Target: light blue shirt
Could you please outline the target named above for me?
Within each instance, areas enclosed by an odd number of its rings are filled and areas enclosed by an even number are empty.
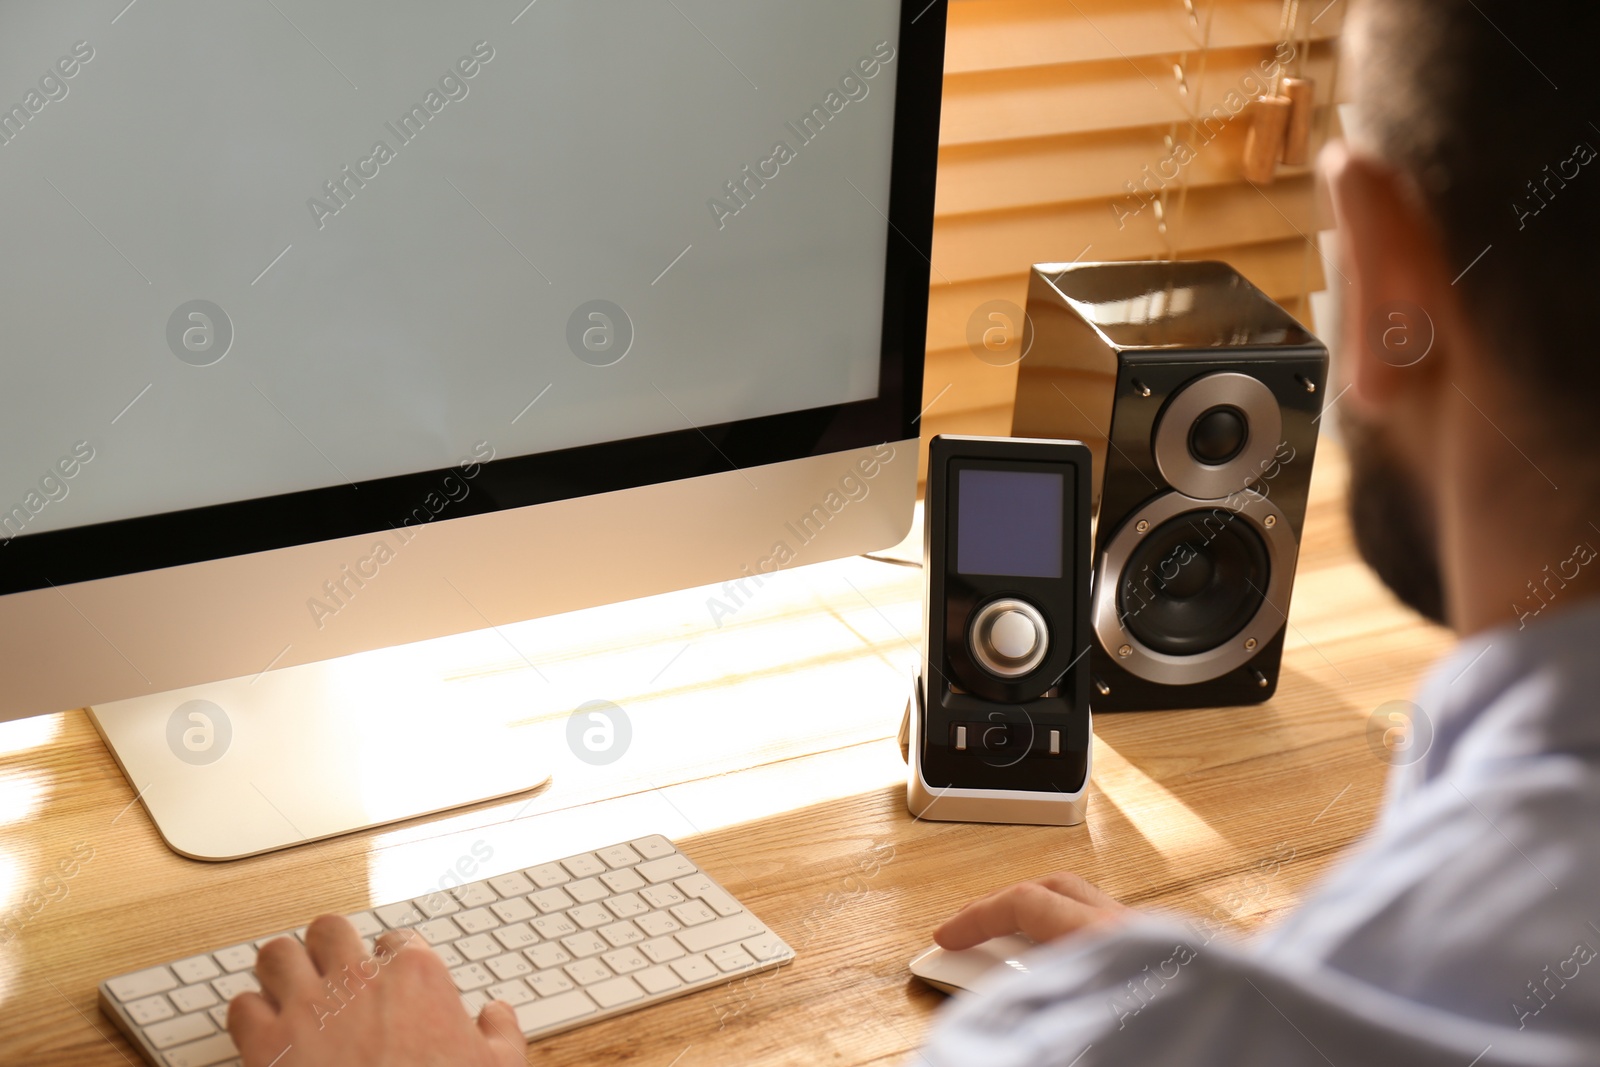
[[[940,1067],[1099,1067],[1116,1063],[1144,1067],[1281,1067],[1287,1065],[1462,1067],[1600,1065],[1600,603],[1470,638],[1433,670],[1416,700],[1435,732],[1423,758],[1392,770],[1385,804],[1375,832],[1277,928],[1248,945],[1178,918],[1144,917],[1109,933],[1072,938],[1028,955],[1029,974],[1001,974],[975,994],[958,998],[942,1013],[918,1062]]]

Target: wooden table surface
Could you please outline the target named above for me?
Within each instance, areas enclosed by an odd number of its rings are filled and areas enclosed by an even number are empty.
[[[704,588],[507,628],[515,647],[480,673],[526,692],[527,726],[550,731],[554,783],[541,793],[236,862],[206,865],[168,851],[81,710],[0,725],[0,931],[10,919],[15,935],[0,945],[0,1065],[112,1065],[141,1061],[96,1007],[96,982],[116,974],[297,925],[323,911],[349,911],[427,892],[463,857],[484,857],[479,878],[655,831],[671,836],[799,951],[790,967],[550,1038],[532,1047],[529,1062],[556,1065],[627,1061],[654,1067],[779,1063],[894,1064],[920,1044],[941,997],[909,977],[906,966],[939,921],[975,895],[1055,869],[1074,869],[1133,905],[1206,912],[1246,933],[1274,920],[1371,824],[1386,767],[1368,746],[1368,717],[1381,702],[1409,697],[1420,673],[1450,639],[1396,605],[1355,558],[1343,515],[1344,462],[1330,441],[1320,449],[1279,691],[1264,707],[1098,716],[1088,822],[1069,829],[914,822],[905,809],[904,768],[895,740],[919,624],[920,571],[860,558],[793,570],[770,582],[731,615],[713,621]],[[634,725],[630,748],[611,766],[591,768],[570,755],[560,735],[567,715],[584,697],[620,704]],[[88,853],[71,879],[49,878],[59,860]]]

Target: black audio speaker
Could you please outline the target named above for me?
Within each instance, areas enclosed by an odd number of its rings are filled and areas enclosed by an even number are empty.
[[[1258,703],[1269,698],[1276,688],[1327,374],[1327,349],[1296,320],[1226,263],[1192,261],[1036,265],[1031,273],[1027,312],[1031,344],[1020,365],[1013,428],[1014,436],[1080,439],[1091,447],[1096,518],[1091,615],[1092,705],[1096,711],[1172,709]]]

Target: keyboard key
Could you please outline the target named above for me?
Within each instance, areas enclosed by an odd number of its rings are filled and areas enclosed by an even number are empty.
[[[707,957],[724,973],[732,973],[755,965],[755,959],[738,944],[721,946],[706,953]]]
[[[601,958],[616,974],[627,974],[650,967],[650,962],[635,948],[627,948],[603,954]]]
[[[590,929],[614,922],[614,917],[608,909],[599,904],[589,903],[572,909],[566,914],[583,929]]]
[[[524,950],[524,955],[538,968],[542,970],[559,966],[571,961],[573,957],[558,944],[546,943]]]
[[[246,971],[233,974],[225,975],[212,981],[212,986],[221,999],[228,1001],[243,992],[259,992],[260,987],[255,975],[251,972]]]
[[[645,994],[638,984],[628,977],[619,977],[598,983],[588,988],[589,994],[602,1009],[607,1009],[642,998]]]
[[[471,963],[451,969],[450,974],[459,992],[466,993],[492,984],[497,980],[488,970],[478,963]]]
[[[463,965],[467,962],[455,949],[452,943],[445,943],[434,947],[434,951],[438,955],[448,968],[452,968]]]
[[[744,911],[744,908],[725,892],[716,886],[705,875],[701,874],[678,880],[675,884],[678,889],[687,896],[699,899],[709,906],[719,915],[725,917]]]
[[[764,962],[787,954],[787,946],[776,936],[769,933],[743,942],[743,946],[756,960]]]
[[[358,936],[364,938],[375,938],[385,930],[384,926],[374,913],[370,911],[360,911],[346,917],[355,929]]]
[[[589,878],[571,883],[564,887],[566,891],[576,901],[580,903],[589,903],[603,899],[612,894],[599,879]]]
[[[626,893],[640,888],[648,884],[634,870],[626,868],[605,873],[599,879],[607,886],[612,894]]]
[[[530,925],[544,940],[553,940],[578,932],[578,927],[563,913],[543,916],[532,921]]]
[[[677,975],[666,965],[651,967],[632,976],[651,995],[660,994],[679,987],[683,984]]]
[[[228,1005],[224,1003],[208,1010],[208,1014],[218,1029],[227,1030],[227,1019]]]
[[[641,952],[655,963],[663,963],[680,958],[685,954],[684,949],[671,937],[662,937],[642,943],[639,947]]]
[[[182,1016],[146,1027],[144,1033],[147,1040],[158,1049],[166,1049],[203,1038],[216,1033],[216,1029],[209,1018],[203,1013]]]
[[[630,922],[624,921],[600,928],[598,932],[613,946],[619,948],[637,943],[645,939],[644,935],[637,926]]]
[[[517,922],[494,931],[492,935],[507,951],[514,951],[523,949],[538,943],[539,937],[526,922]]]
[[[199,955],[171,964],[173,971],[181,982],[187,985],[208,981],[223,973],[214,960],[208,955]]]
[[[376,916],[390,929],[404,929],[415,925],[424,918],[414,905],[409,902],[402,902],[373,909]]]
[[[703,873],[698,873],[678,879],[674,883],[677,888],[688,897],[698,898],[707,890],[713,887],[711,880]]]
[[[638,917],[634,922],[650,937],[658,937],[675,932],[683,928],[681,924],[667,912],[654,912]]]
[[[476,934],[491,930],[501,925],[501,921],[487,908],[477,907],[454,916],[454,920],[466,934]]]
[[[674,906],[670,910],[674,917],[686,926],[693,926],[712,921],[716,918],[715,913],[703,902],[696,900]]]
[[[581,990],[574,990],[515,1007],[518,1023],[526,1035],[593,1013],[597,1010],[594,1001]]]
[[[627,892],[616,896],[604,902],[607,907],[620,919],[629,919],[649,912],[650,907],[637,893]]]
[[[281,938],[288,938],[292,940],[301,940],[296,935],[294,931],[286,931],[269,937],[257,939],[253,943],[258,951],[271,941]]]
[[[535,907],[522,897],[516,897],[491,904],[491,909],[502,923],[517,923],[535,916],[539,914]]]
[[[641,862],[642,857],[632,848],[624,843],[604,849],[598,850],[595,854],[610,867],[614,869],[629,867]]]
[[[635,868],[640,875],[652,884],[659,883],[694,873],[696,868],[682,854],[674,854],[660,859],[646,861]]]
[[[760,922],[747,915],[725,919],[680,931],[674,935],[689,953],[700,952],[738,940],[756,936],[766,931]]]
[[[139,1025],[143,1026],[173,1018],[178,1013],[166,997],[158,994],[127,1003],[125,1007],[130,1017]]]
[[[488,879],[488,883],[502,898],[509,899],[524,896],[534,891],[535,887],[523,874],[516,872],[507,874]]]
[[[561,865],[576,879],[591,877],[602,873],[608,869],[596,856],[591,853],[582,854],[560,861]]]
[[[461,939],[454,942],[456,949],[469,961],[477,962],[502,953],[504,950],[497,940],[487,934],[481,934]]]
[[[119,1002],[125,1002],[158,994],[178,987],[179,983],[170,970],[164,966],[158,966],[109,980],[106,987]]]
[[[586,931],[561,939],[562,946],[575,957],[582,958],[595,955],[610,949],[610,945],[592,932]]]
[[[663,837],[656,835],[633,841],[630,846],[646,859],[657,859],[673,854],[677,851],[672,844]]]
[[[440,918],[418,924],[414,929],[429,945],[437,945],[444,942],[453,941],[463,936],[463,932],[450,918]]]
[[[180,1012],[187,1013],[201,1011],[217,1004],[219,999],[208,984],[197,984],[174,991],[168,995]]]
[[[493,903],[499,899],[498,895],[485,882],[474,882],[452,890],[451,893],[463,908],[470,909],[484,907]]]
[[[719,974],[719,970],[702,955],[691,955],[683,959],[672,962],[670,966],[685,983],[694,983]]]
[[[417,909],[427,918],[431,919],[454,914],[462,909],[454,898],[449,893],[437,892],[420,898],[416,898],[414,902]]]
[[[542,996],[553,996],[574,989],[575,985],[562,970],[551,970],[534,975],[526,980],[528,985]]]
[[[483,1007],[489,1003],[489,998],[483,990],[476,990],[462,995],[460,999],[464,1010],[469,1017],[476,1020]]]
[[[683,903],[687,899],[671,885],[660,885],[641,890],[639,895],[653,907],[660,909]]]
[[[552,888],[529,895],[526,899],[543,914],[550,914],[564,911],[577,903],[562,888]]]
[[[566,883],[571,880],[571,876],[558,863],[548,863],[539,866],[527,869],[523,872],[535,885],[542,889]]]
[[[590,985],[612,977],[612,972],[599,959],[580,959],[563,967],[567,975],[580,985]]]
[[[728,917],[745,912],[744,907],[722,890],[713,886],[701,894],[701,901],[712,908],[719,916]]]
[[[203,1039],[165,1052],[164,1056],[168,1067],[213,1067],[238,1056],[238,1051],[225,1031]]]
[[[537,996],[521,979],[513,979],[489,987],[484,991],[491,1000],[501,1000],[510,1004],[514,1007],[534,1000]]]
[[[226,972],[233,973],[249,969],[254,966],[257,955],[257,950],[253,944],[242,944],[216,951],[213,956]]]
[[[533,974],[536,968],[521,954],[512,952],[486,960],[485,965],[500,979],[507,980]]]

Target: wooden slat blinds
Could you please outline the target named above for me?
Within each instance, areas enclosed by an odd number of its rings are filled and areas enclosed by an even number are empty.
[[[1245,181],[1239,169],[1250,112],[1243,105],[1275,69],[1316,81],[1313,150],[1319,146],[1338,93],[1337,46],[1346,0],[1305,0],[1288,50],[1280,40],[1281,0],[1191,0],[1103,0],[951,0],[931,287],[923,433],[1008,433],[1017,368],[991,366],[969,348],[969,323],[982,304],[998,299],[1023,304],[1028,266],[1035,262],[1179,257],[1225,259],[1307,322],[1307,294],[1323,287],[1323,267],[1316,250],[1311,167],[1280,167],[1277,182],[1257,187]]]

